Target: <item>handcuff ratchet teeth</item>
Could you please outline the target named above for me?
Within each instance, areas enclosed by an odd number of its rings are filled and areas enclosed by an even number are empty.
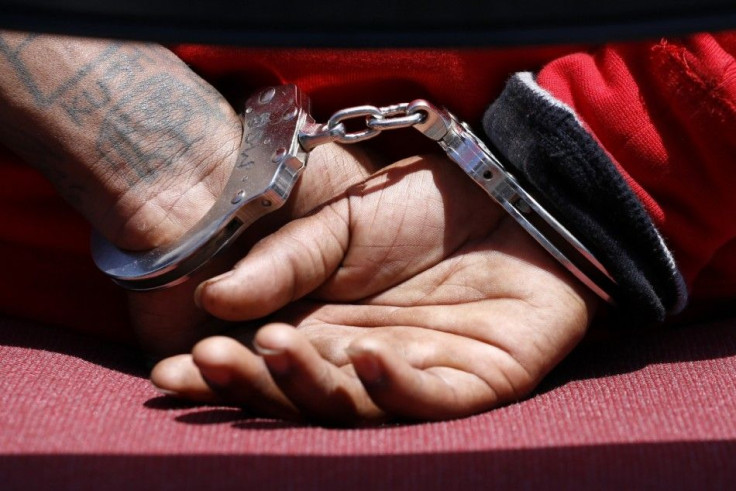
[[[238,157],[230,178],[218,200],[202,219],[177,242],[147,251],[137,252],[121,250],[95,232],[92,241],[93,258],[98,267],[120,285],[131,290],[151,290],[176,285],[229,245],[255,221],[285,203],[307,163],[309,152],[319,145],[331,142],[347,144],[370,139],[386,130],[413,127],[439,144],[449,158],[457,164],[546,250],[576,277],[605,301],[614,304],[618,285],[606,269],[578,239],[540,204],[504,166],[499,158],[464,124],[448,111],[423,100],[383,107],[360,106],[339,110],[324,124],[317,124],[309,114],[309,100],[292,84],[264,89],[249,98],[242,115],[243,135]],[[366,127],[349,133],[344,122],[350,119],[361,119]]]

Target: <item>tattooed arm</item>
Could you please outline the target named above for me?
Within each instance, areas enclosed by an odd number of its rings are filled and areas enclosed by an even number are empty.
[[[158,45],[5,32],[0,31],[0,140],[51,179],[57,190],[109,239],[122,248],[147,249],[174,239],[193,225],[211,206],[228,178],[238,150],[242,129],[239,119],[225,99],[166,48]],[[194,280],[161,292],[130,295],[131,320],[144,349],[156,353],[170,353],[188,349],[199,337],[216,329],[193,303],[193,292],[198,283]],[[369,174],[369,161],[359,157],[359,151],[326,144],[311,154],[309,173],[302,177],[290,200],[275,221],[301,216]],[[219,272],[217,263],[198,273],[200,281]]]
[[[211,337],[197,345],[192,353],[162,360],[151,377],[165,391],[194,399],[239,404],[268,415],[346,422],[382,420],[395,415],[427,419],[457,417],[484,410],[528,392],[581,338],[594,311],[595,299],[512,222],[455,166],[435,159],[410,159],[367,177],[372,169],[337,146],[316,149],[283,218],[301,217],[259,243],[230,273],[196,284],[228,267],[228,256],[220,256],[193,279],[172,289],[130,296],[132,318],[144,348],[161,355],[188,351],[194,342],[220,328],[206,312],[225,320],[263,322],[258,317],[272,313],[299,329],[276,323],[246,335],[243,346],[230,338]],[[5,143],[46,174],[89,220],[114,242],[123,247],[147,248],[177,237],[207,210],[227,178],[240,140],[240,122],[225,100],[166,49],[152,45],[0,33],[0,133]],[[194,307],[195,294],[205,310]]]
[[[121,247],[143,250],[173,239],[193,224],[211,205],[228,176],[240,141],[241,129],[237,115],[219,93],[197,76],[169,50],[157,45],[3,32],[0,36],[0,136],[5,144],[46,175],[63,195],[106,236]]]

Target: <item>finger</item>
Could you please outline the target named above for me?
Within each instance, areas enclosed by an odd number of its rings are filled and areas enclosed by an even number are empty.
[[[347,246],[346,203],[339,203],[284,229],[274,232],[276,225],[307,215],[320,206],[342,195],[346,189],[361,181],[378,167],[379,159],[358,149],[331,144],[317,147],[310,158],[308,168],[304,173],[287,206],[247,232],[242,244],[249,249],[253,244],[253,238],[274,234],[268,241],[254,245],[247,259],[240,263],[235,274],[223,284],[214,285],[228,276],[220,276],[202,285],[195,291],[195,300],[213,315],[229,320],[243,320],[263,317],[314,289],[337,268]]]
[[[0,126],[11,135],[3,140],[29,162],[39,167],[70,202],[104,235],[118,246],[126,249],[145,250],[176,239],[203,216],[226,180],[235,158],[242,130],[237,116],[225,99],[166,48],[152,43],[124,42],[14,33],[12,44],[21,43],[24,47],[24,71],[2,70],[0,74],[4,110],[0,113]],[[80,103],[84,98],[72,97],[70,104],[39,105],[33,95],[35,90],[52,91],[66,80],[74,80],[74,91],[98,95],[96,103],[83,108]],[[22,73],[32,73],[39,89],[29,90]]]
[[[275,382],[294,405],[309,419],[333,425],[338,424],[354,424],[359,421],[377,422],[384,420],[385,414],[373,404],[358,380],[349,370],[344,370],[322,358],[313,345],[294,328],[281,324],[272,324],[261,329],[256,336],[256,348],[263,358]]]
[[[202,377],[198,368],[194,365],[191,355],[178,355],[161,360],[152,370],[150,378],[156,389],[167,395],[184,398],[196,402],[213,403],[218,401],[218,397],[210,388]]]
[[[349,200],[350,244],[340,268],[318,291],[320,298],[344,302],[352,301],[374,295],[398,284],[437,264],[468,241],[477,239],[488,234],[498,221],[499,211],[477,186],[472,184],[458,167],[445,158],[428,155],[409,158],[396,163],[374,174],[363,183],[348,190],[346,194]]]
[[[273,233],[286,223],[313,213],[317,209],[341,196],[348,188],[362,181],[383,165],[381,156],[365,151],[362,147],[325,144],[317,147],[310,154],[306,168],[297,182],[286,204],[280,209],[263,217],[253,224],[239,240],[237,246],[240,253],[237,259],[242,258],[242,252],[251,249],[260,239]]]
[[[234,339],[221,336],[204,339],[193,348],[192,359],[203,379],[220,400],[243,407],[256,413],[271,417],[293,420],[300,419],[298,412],[273,381],[262,359]]]
[[[250,253],[229,272],[200,284],[195,293],[195,299],[200,306],[213,315],[226,320],[247,320],[265,316],[305,295],[316,288],[332,275],[339,266],[349,242],[349,232],[346,217],[348,213],[346,201],[337,201],[315,214],[290,223],[254,246]]]
[[[210,316],[196,306],[193,300],[193,294],[198,282],[230,268],[233,264],[224,256],[217,256],[203,268],[193,274],[190,280],[169,288],[144,292],[129,291],[127,295],[131,322],[141,347],[150,354],[160,357],[190,352],[197,341],[222,331],[224,322]]]
[[[347,350],[356,373],[375,404],[390,414],[411,419],[434,420],[463,417],[496,407],[501,404],[520,398],[520,392],[527,390],[526,378],[521,367],[508,360],[508,355],[503,354],[484,344],[471,340],[452,340],[453,336],[442,333],[429,333],[429,338],[422,343],[422,351],[412,347],[418,342],[414,339],[407,343],[402,343],[401,336],[393,335],[390,344],[377,336],[366,336],[353,342]]]
[[[386,287],[413,273],[415,269],[395,266],[406,261],[386,255],[388,250],[405,249],[404,244],[396,243],[395,228],[402,220],[379,198],[388,187],[402,185],[392,191],[401,200],[409,190],[405,189],[406,182],[418,179],[412,176],[415,165],[408,161],[396,165],[369,178],[366,182],[348,189],[333,202],[315,214],[290,223],[255,245],[248,255],[231,271],[203,283],[195,291],[196,302],[216,317],[228,320],[245,320],[265,316],[322,286],[320,293],[330,298],[343,300],[361,298],[367,290]],[[427,251],[421,250],[414,255],[421,258],[428,257]],[[356,259],[350,259],[350,264],[341,264],[348,253]],[[335,274],[343,279],[331,282],[330,277]],[[429,244],[441,243],[442,239],[434,238]],[[356,228],[353,217],[361,215]],[[344,274],[344,270],[357,271],[357,274]],[[434,227],[422,227],[435,233]],[[413,229],[402,233],[414,235]]]

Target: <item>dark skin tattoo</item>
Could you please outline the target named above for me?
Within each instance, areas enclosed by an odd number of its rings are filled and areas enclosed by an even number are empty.
[[[210,119],[217,118],[212,112],[206,100],[199,94],[192,92],[189,87],[167,74],[160,74],[133,84],[107,113],[99,129],[96,147],[101,160],[119,172],[128,165],[135,174],[134,181],[155,179],[160,169],[167,168],[186,155],[194,146],[205,138],[206,133],[197,129],[210,127]],[[140,135],[146,135],[142,143]]]
[[[0,36],[0,52],[6,57],[9,64],[14,70],[27,91],[31,94],[37,107],[42,108],[48,108],[59,103],[63,106],[69,108],[68,113],[76,123],[81,124],[77,117],[73,104],[88,94],[87,88],[82,87],[82,94],[74,94],[75,89],[80,86],[83,79],[97,66],[103,65],[120,50],[121,43],[112,43],[92,61],[87,63],[80,67],[57,86],[53,87],[41,87],[32,71],[26,62],[27,58],[34,57],[33,48],[37,40],[43,42],[43,37],[36,34],[30,34],[13,48],[12,42],[7,40],[7,36]],[[97,80],[97,86],[105,91],[109,100],[109,91],[104,82]],[[72,92],[71,102],[73,106],[69,106],[70,101],[65,99],[69,92]],[[112,77],[105,76],[106,82]]]
[[[85,40],[53,36],[0,32],[0,140],[50,179],[67,199],[83,208],[85,201],[99,205],[99,196],[87,197],[88,191],[99,183],[109,187],[104,192],[113,197],[129,193],[132,188],[144,186],[141,199],[155,194],[155,184],[191,172],[193,168],[207,165],[220,148],[230,145],[239,131],[239,124],[232,110],[219,93],[196,75],[170,51],[159,45],[97,40]]]
[[[33,101],[37,110],[60,108],[74,126],[89,132],[96,123],[98,136],[96,140],[97,159],[108,164],[119,175],[129,174],[126,180],[130,186],[139,180],[155,178],[159,170],[172,164],[176,158],[184,157],[194,143],[201,140],[210,119],[224,121],[224,113],[214,99],[213,90],[185,71],[179,74],[171,74],[167,69],[172,62],[173,55],[154,45],[109,42],[91,60],[80,65],[53,85],[39,81],[32,68],[33,57],[40,55],[47,40],[46,36],[28,35],[14,45],[4,36],[0,36],[0,51]]]

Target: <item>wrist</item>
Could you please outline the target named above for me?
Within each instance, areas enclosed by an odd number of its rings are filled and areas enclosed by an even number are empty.
[[[671,253],[651,218],[606,151],[588,130],[571,107],[555,99],[526,72],[512,77],[501,95],[487,111],[484,120],[485,130],[494,147],[503,155],[516,175],[525,179],[531,190],[559,221],[584,243],[617,284],[617,313],[626,316],[628,325],[644,325],[664,321],[666,316],[676,314],[684,307],[687,297],[685,284]]]
[[[219,93],[196,75],[170,51],[157,45],[18,33],[0,32],[0,127],[0,140],[47,176],[61,194],[103,234],[121,248],[147,249],[175,239],[205,213],[222,187],[233,165],[241,134],[240,120]]]
[[[206,141],[174,153],[180,155],[153,178],[142,176],[134,178],[126,188],[112,191],[110,206],[105,209],[98,209],[97,216],[91,217],[92,223],[98,224],[98,230],[117,246],[124,249],[143,250],[159,246],[175,240],[192,227],[211,207],[217,199],[225,185],[234,166],[242,130],[238,124],[219,128],[208,137]]]

